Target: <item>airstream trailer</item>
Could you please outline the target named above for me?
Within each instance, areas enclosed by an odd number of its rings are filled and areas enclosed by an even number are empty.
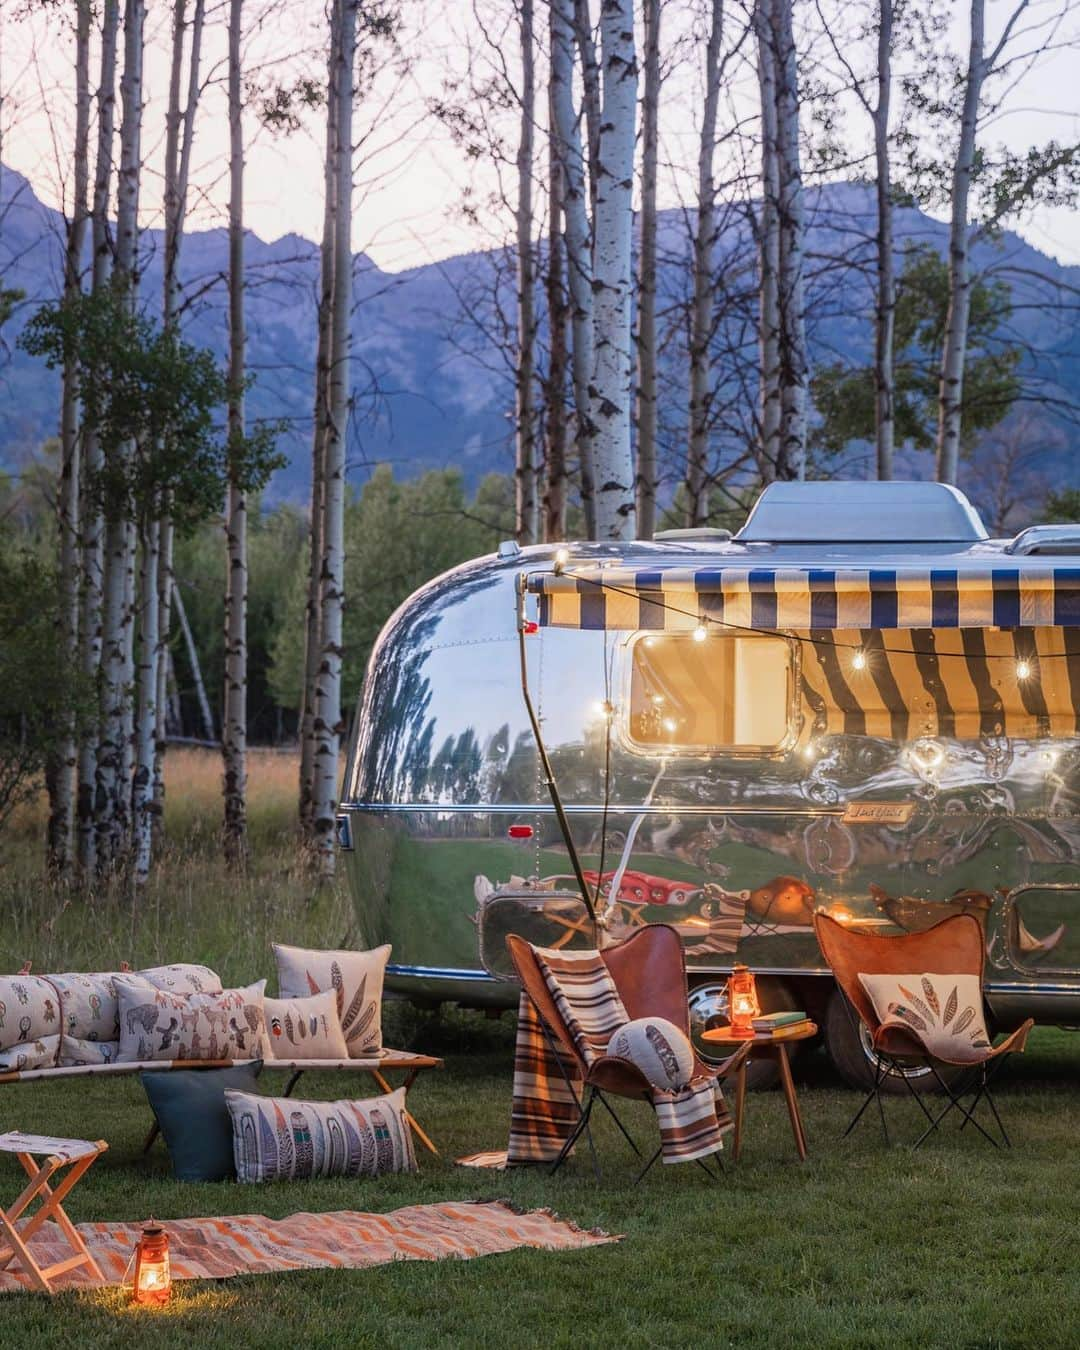
[[[394,944],[388,985],[414,1001],[500,1008],[515,1003],[514,987],[491,976],[479,956],[484,899],[501,885],[551,897],[556,932],[578,868],[597,898],[609,936],[653,920],[672,923],[684,938],[695,1026],[725,1015],[725,981],[736,959],[756,970],[767,1005],[810,1008],[841,1071],[856,1081],[869,1070],[868,1053],[842,1008],[812,932],[814,910],[886,933],[924,928],[954,909],[971,909],[986,926],[986,1002],[1002,1030],[1027,1017],[1067,1026],[1080,1020],[1080,528],[1043,526],[993,541],[963,494],[943,484],[895,483],[771,484],[738,533],[678,531],[649,542],[502,549],[437,577],[390,618],[373,652],[354,726],[342,799],[342,828],[362,937]],[[562,804],[571,845],[563,837],[542,751]]]

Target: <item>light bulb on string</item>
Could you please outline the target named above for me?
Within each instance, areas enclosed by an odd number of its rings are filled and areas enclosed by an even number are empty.
[[[696,642],[704,642],[708,636],[706,628],[704,624],[698,624],[693,631],[693,637]]]
[[[1032,675],[1032,667],[1030,662],[1024,659],[1017,661],[1015,669],[1018,680],[1026,680]]]
[[[861,671],[865,669],[867,664],[867,658],[865,652],[861,649],[857,649],[854,654],[852,660],[852,665],[855,671]]]

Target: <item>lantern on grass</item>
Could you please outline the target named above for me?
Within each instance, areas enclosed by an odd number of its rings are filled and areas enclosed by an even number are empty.
[[[736,1037],[752,1038],[754,1036],[753,1019],[760,1015],[761,1010],[756,991],[754,975],[745,965],[736,964],[729,979],[727,988],[730,1031]]]
[[[171,1279],[168,1238],[163,1228],[151,1219],[143,1229],[134,1253],[134,1276],[132,1294],[132,1301],[137,1304],[160,1306],[168,1302],[171,1295]]]

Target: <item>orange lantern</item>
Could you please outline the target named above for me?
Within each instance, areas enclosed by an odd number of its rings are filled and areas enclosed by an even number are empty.
[[[745,965],[735,964],[727,986],[729,1022],[731,1035],[742,1038],[750,1038],[754,1037],[753,1019],[760,1015],[761,1010],[756,991],[754,975]]]
[[[168,1302],[171,1295],[171,1280],[168,1237],[162,1228],[151,1219],[143,1229],[135,1250],[135,1264],[132,1299],[135,1304],[159,1306]]]

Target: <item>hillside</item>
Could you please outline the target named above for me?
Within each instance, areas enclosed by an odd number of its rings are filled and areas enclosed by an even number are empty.
[[[362,254],[355,259],[354,384],[356,403],[351,433],[350,478],[361,482],[371,464],[388,460],[407,476],[452,462],[461,466],[470,482],[509,465],[511,391],[507,359],[491,336],[463,319],[466,308],[488,315],[497,331],[491,298],[496,285],[509,313],[513,296],[504,253],[473,253],[400,273],[384,273]],[[254,416],[288,418],[291,425],[282,442],[290,461],[271,484],[270,499],[306,497],[318,257],[314,243],[292,234],[267,242],[252,234],[247,240],[249,363],[259,379],[248,406]],[[0,467],[15,471],[56,430],[56,378],[14,346],[19,327],[37,303],[56,295],[61,271],[62,219],[38,200],[27,180],[7,169],[0,178],[0,283],[25,290],[27,302],[5,329],[0,373]],[[809,336],[814,359],[867,359],[872,282],[862,266],[872,256],[873,198],[869,188],[839,184],[808,194]],[[1080,267],[1063,267],[1011,233],[977,250],[977,266],[1011,282],[1015,309],[1007,339],[1022,343],[1032,381],[1066,405],[1080,386],[1080,336],[1071,311],[1058,301],[1059,286],[1080,287]],[[191,232],[184,244],[182,274],[187,303],[184,328],[190,340],[224,352],[225,230]],[[673,299],[684,290],[689,247],[681,212],[670,211],[661,219],[661,295]],[[1080,435],[1067,414],[1057,412],[1051,476],[1072,482]],[[161,290],[161,232],[150,230],[142,238],[142,295],[154,304]],[[898,212],[897,247],[914,238],[942,247],[946,229],[914,209]],[[684,398],[682,356],[669,351],[669,433],[677,443]],[[727,229],[717,245],[717,267],[753,256],[746,224]],[[746,346],[754,339],[744,325],[728,344]]]

